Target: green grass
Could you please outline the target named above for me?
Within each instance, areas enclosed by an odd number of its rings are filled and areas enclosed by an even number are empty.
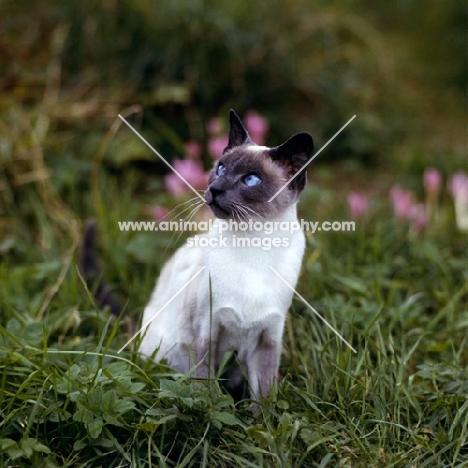
[[[302,466],[463,467],[468,463],[467,434],[468,415],[467,282],[462,236],[454,232],[448,240],[443,226],[434,223],[421,235],[410,235],[406,226],[395,223],[383,199],[379,210],[358,224],[356,233],[323,233],[309,238],[298,290],[357,350],[356,355],[299,301],[294,301],[287,323],[278,392],[262,402],[259,414],[253,413],[250,399],[235,403],[220,390],[218,379],[196,382],[160,364],[142,360],[136,351],[116,352],[129,337],[127,324],[113,321],[106,312],[96,310],[76,268],[76,259],[66,247],[74,246],[74,222],[57,224],[58,215],[47,211],[34,185],[22,188],[23,201],[16,202],[22,211],[29,202],[35,204],[29,220],[17,217],[10,236],[3,241],[4,260],[0,267],[2,325],[0,329],[1,389],[0,458],[2,466],[66,467],[119,466],[145,467],[156,466]],[[112,281],[126,307],[126,314],[137,318],[149,296],[161,265],[176,245],[164,252],[171,239],[150,233],[121,233],[115,221],[138,218],[138,203],[129,190],[123,190],[117,203],[113,178],[103,175],[101,180],[103,212],[99,222],[105,273]],[[309,189],[300,208],[305,219],[341,219],[344,214],[335,208],[318,218],[306,209],[314,199],[319,205],[323,192]],[[326,196],[337,202],[337,196],[330,192]]]
[[[311,6],[311,2],[277,0],[274,7],[243,2],[158,2],[88,2],[44,0],[40,3],[4,1],[0,23],[0,63],[7,72],[0,82],[0,467],[279,467],[467,467],[468,463],[468,285],[466,235],[456,231],[452,202],[444,187],[437,216],[421,234],[394,220],[388,201],[388,188],[396,182],[423,199],[422,173],[428,165],[436,166],[446,179],[466,165],[460,120],[464,69],[457,53],[464,47],[460,7],[431,0],[397,4],[340,0]],[[256,414],[249,399],[235,403],[221,391],[218,379],[195,381],[161,364],[142,360],[136,349],[117,352],[131,336],[128,318],[138,323],[160,269],[182,240],[162,233],[120,232],[116,221],[147,219],[148,208],[160,203],[172,209],[178,203],[162,190],[162,167],[130,130],[119,126],[118,112],[125,114],[166,157],[179,157],[186,139],[193,138],[206,145],[205,122],[230,105],[241,111],[254,107],[268,116],[272,125],[268,143],[275,144],[296,131],[311,130],[319,147],[355,113],[358,119],[309,168],[309,183],[299,207],[302,218],[314,221],[349,219],[344,207],[348,190],[362,190],[371,196],[371,210],[352,233],[319,232],[309,238],[297,289],[358,352],[354,353],[299,300],[293,302],[286,325],[278,391],[262,402]],[[126,308],[119,321],[97,309],[76,268],[84,218],[97,217],[103,273]],[[322,160],[344,157],[351,159],[327,166]]]

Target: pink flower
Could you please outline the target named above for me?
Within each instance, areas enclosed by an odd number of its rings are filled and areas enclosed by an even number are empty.
[[[468,231],[468,177],[466,173],[458,172],[452,178],[449,187],[451,193],[454,200],[455,210],[455,217],[457,226],[460,231]]]
[[[412,220],[411,227],[415,232],[421,232],[425,227],[427,223],[428,219],[425,208],[424,204],[413,204],[409,210],[409,219]]]
[[[222,130],[222,126],[221,122],[219,118],[215,117],[215,118],[210,119],[206,126],[207,131],[210,136],[214,136],[219,134]]]
[[[424,173],[424,186],[427,194],[429,195],[437,196],[440,190],[442,179],[440,172],[434,168],[427,168]]]
[[[221,157],[223,150],[227,147],[228,143],[228,135],[226,134],[210,139],[208,143],[208,150],[211,155],[215,158],[218,159]]]
[[[190,184],[196,189],[201,189],[206,187],[207,179],[207,175],[203,170],[201,162],[193,160],[183,160],[177,159],[173,161],[173,166],[178,173]],[[176,196],[179,196],[191,189],[176,173],[167,174],[164,179],[166,188],[169,192]]]
[[[269,129],[269,124],[267,120],[254,110],[249,110],[244,117],[244,122],[251,138],[255,143],[259,145],[263,145],[265,141],[265,137]]]
[[[394,212],[397,218],[399,219],[411,221],[411,227],[413,231],[420,232],[427,226],[428,216],[424,204],[420,203],[415,203],[411,192],[400,188],[398,186],[394,186],[390,191],[390,197],[393,203]]]
[[[156,205],[152,210],[152,216],[155,220],[159,221],[165,219],[168,214],[169,214],[169,210],[163,206],[160,205]]]
[[[411,209],[414,203],[412,194],[410,191],[402,189],[395,185],[390,191],[390,198],[392,202],[395,215],[398,219],[411,219]]]
[[[369,204],[367,196],[363,194],[355,192],[348,193],[347,199],[351,217],[354,219],[358,219],[363,217],[368,211]]]
[[[189,140],[185,145],[186,154],[189,159],[196,159],[194,160],[200,159],[201,155],[202,155],[203,149],[201,145],[197,142],[193,140]]]
[[[468,175],[463,172],[459,172],[454,174],[450,182],[449,186],[449,190],[451,194],[454,199],[463,198],[468,198]]]

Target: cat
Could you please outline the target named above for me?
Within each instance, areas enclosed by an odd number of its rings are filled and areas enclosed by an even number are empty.
[[[195,243],[193,236],[173,255],[163,268],[143,315],[143,324],[150,322],[143,332],[139,348],[143,355],[160,360],[166,359],[169,365],[184,373],[192,371],[197,378],[204,378],[216,375],[227,351],[235,352],[235,361],[225,373],[227,391],[236,394],[248,382],[251,398],[259,399],[267,395],[278,377],[284,325],[287,313],[292,301],[293,292],[272,269],[294,288],[297,282],[305,247],[305,235],[299,230],[294,232],[278,231],[267,234],[252,227],[252,222],[297,222],[296,204],[306,182],[305,165],[313,153],[313,138],[307,133],[296,134],[280,146],[271,148],[254,144],[239,117],[231,109],[228,145],[210,173],[204,199],[216,218],[210,231],[200,236],[206,241]],[[269,201],[294,175],[294,180],[271,201]],[[272,239],[276,237],[281,239],[275,243]],[[238,246],[241,237],[244,241]]]

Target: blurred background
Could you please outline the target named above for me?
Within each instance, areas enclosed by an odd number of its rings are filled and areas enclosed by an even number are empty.
[[[187,466],[257,466],[331,466],[337,456],[339,466],[466,466],[468,293],[467,245],[468,222],[466,4],[458,0],[267,0],[0,0],[0,368],[0,466],[155,466],[175,466],[177,459]],[[233,108],[244,121],[254,141],[275,147],[297,132],[309,131],[319,150],[353,115],[357,116],[308,167],[308,183],[299,202],[299,216],[313,222],[355,220],[355,232],[309,232],[298,290],[357,350],[356,356],[298,300],[294,300],[287,320],[282,359],[280,393],[253,419],[248,400],[235,408],[218,397],[217,387],[191,386],[168,380],[168,369],[142,362],[137,353],[125,350],[119,358],[115,353],[130,337],[129,315],[137,324],[162,266],[188,233],[121,231],[117,222],[190,218],[194,195],[118,117],[119,113],[199,190],[205,188],[207,172],[226,145],[228,109]],[[98,219],[97,249],[103,276],[124,309],[123,322],[111,326],[111,313],[99,310],[77,267],[84,222],[89,216]]]
[[[466,171],[465,127],[465,10],[462,2],[430,0],[381,1],[347,0],[324,1],[284,0],[257,2],[218,0],[131,0],[1,1],[0,8],[0,252],[17,260],[32,246],[62,251],[70,235],[78,242],[82,219],[96,215],[105,228],[107,220],[161,217],[179,201],[185,189],[173,185],[165,165],[116,117],[120,112],[145,138],[201,188],[206,173],[225,142],[228,109],[234,108],[263,142],[274,147],[298,131],[311,132],[318,150],[354,113],[357,117],[309,167],[309,188],[304,197],[315,207],[308,217],[333,210],[344,215],[351,210],[355,190],[364,202],[364,212],[381,210],[374,202],[379,196],[387,203],[391,186],[410,191],[414,200],[425,200],[424,171],[435,169],[443,202],[452,203],[448,186],[454,174]],[[141,259],[147,259],[146,252],[125,245]]]

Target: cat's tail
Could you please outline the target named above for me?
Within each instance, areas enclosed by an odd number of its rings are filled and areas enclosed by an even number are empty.
[[[101,308],[108,306],[111,312],[114,316],[118,316],[122,309],[121,305],[112,291],[109,285],[105,284],[102,278],[102,272],[96,249],[97,239],[97,221],[91,218],[86,221],[84,231],[83,240],[80,253],[79,264],[79,269],[89,289],[94,295],[97,305]]]

